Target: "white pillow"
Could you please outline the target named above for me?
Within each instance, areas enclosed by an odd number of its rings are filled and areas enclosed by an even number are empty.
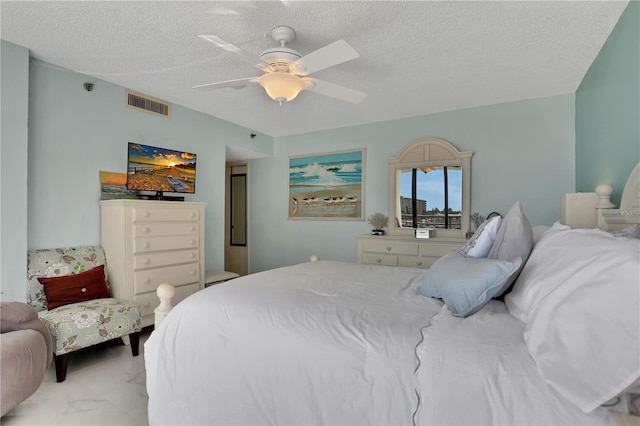
[[[526,324],[524,337],[530,353],[542,378],[587,414],[625,389],[640,377],[640,240],[616,237],[599,229],[575,229],[563,231],[547,232],[542,236],[517,282],[513,292],[506,297],[507,306],[512,314],[517,311],[516,317],[524,316]]]
[[[560,259],[550,259],[545,249],[538,247],[544,247],[543,241],[547,238],[551,237],[558,232],[570,230],[570,226],[555,222],[552,226],[540,235],[532,252],[513,287],[512,291],[505,296],[505,302],[510,314],[524,323],[528,321],[527,315],[530,310],[534,299],[541,297],[539,296],[541,282],[552,277],[556,272],[552,269],[545,266],[549,263]]]
[[[550,229],[550,227],[548,226],[542,225],[532,226],[533,236],[534,247],[541,235],[542,234],[546,231]]]
[[[493,245],[503,219],[499,216],[496,216],[483,222],[478,228],[471,238],[467,241],[465,245],[459,252],[465,256],[477,258],[486,258],[488,255]]]

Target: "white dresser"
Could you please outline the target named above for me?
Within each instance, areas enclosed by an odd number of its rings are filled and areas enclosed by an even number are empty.
[[[402,237],[359,235],[357,237],[358,263],[409,267],[428,268],[438,259],[451,251],[461,249],[467,241],[462,239],[444,238],[418,239],[410,237]]]
[[[101,236],[106,255],[112,296],[135,301],[141,305],[143,326],[153,325],[154,321],[154,310],[159,304],[155,289],[159,284],[166,282],[174,284],[176,292],[172,302],[175,304],[204,287],[204,203],[144,200],[101,200]]]

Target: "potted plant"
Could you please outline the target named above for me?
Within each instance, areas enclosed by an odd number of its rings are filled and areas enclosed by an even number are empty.
[[[471,219],[473,222],[475,227],[475,231],[478,231],[477,230],[484,221],[485,219],[482,215],[476,212],[475,212],[471,215]],[[470,229],[469,229],[466,234],[466,238],[469,239],[473,236],[474,232]]]
[[[473,220],[475,227],[475,229],[476,231],[485,220],[484,216],[476,212],[471,215],[472,222]]]
[[[374,228],[371,232],[372,235],[383,235],[384,233],[383,228],[388,225],[388,217],[382,213],[376,212],[369,217],[368,222]]]

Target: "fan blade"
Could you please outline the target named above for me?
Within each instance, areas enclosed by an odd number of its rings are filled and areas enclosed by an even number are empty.
[[[307,77],[302,79],[307,83],[306,90],[342,100],[348,102],[355,104],[359,104],[366,98],[367,94],[362,92],[317,79]]]
[[[227,51],[238,55],[244,60],[254,66],[264,71],[269,68],[269,64],[257,57],[222,39],[217,36],[213,35],[199,35],[199,37],[210,42]]]
[[[360,55],[345,41],[341,39],[302,57],[293,63],[291,67],[293,73],[302,76],[306,76],[310,74],[360,57]]]
[[[255,82],[257,78],[253,77],[248,77],[250,78],[246,78],[230,80],[213,83],[206,84],[194,86],[191,88],[202,90],[210,90],[224,88],[229,87],[233,88],[238,89],[242,88],[246,86],[248,82]]]

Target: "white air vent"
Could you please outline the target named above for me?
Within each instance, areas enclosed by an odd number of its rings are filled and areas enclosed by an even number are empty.
[[[125,93],[126,98],[125,102],[127,107],[161,116],[169,119],[171,115],[171,104],[133,92],[127,90]]]

